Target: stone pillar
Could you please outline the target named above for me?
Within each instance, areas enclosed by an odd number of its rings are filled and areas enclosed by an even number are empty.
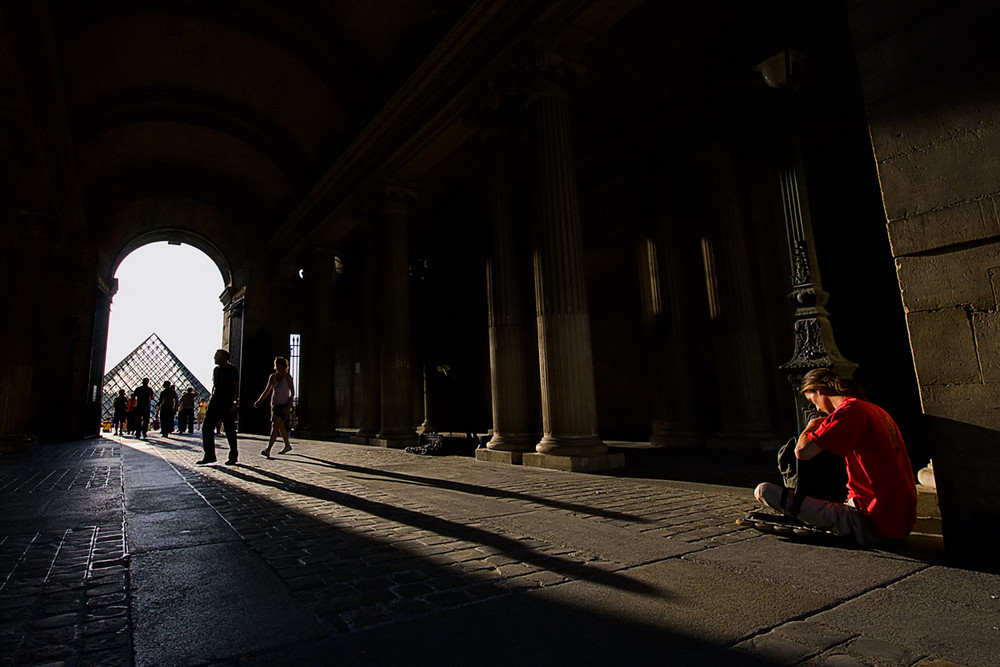
[[[18,262],[3,261],[0,271],[4,286],[0,299],[0,303],[10,322],[0,327],[0,436],[0,452],[23,451],[37,445],[38,439],[36,431],[38,408],[41,404],[40,397],[34,396],[36,353],[43,352],[38,343],[40,336],[39,318],[28,315],[35,312],[45,300],[43,296],[45,284],[44,274],[48,267],[43,257],[50,243],[45,230],[51,223],[46,218],[24,213],[16,215],[0,201],[0,239],[7,254],[18,258]],[[15,327],[12,320],[20,316],[19,324]],[[18,270],[24,266],[29,270]]]
[[[309,422],[306,426],[306,435],[311,438],[328,439],[336,436],[334,401],[334,353],[333,330],[334,307],[333,280],[336,257],[330,249],[319,249],[312,254],[306,275],[311,287],[311,326],[307,338],[303,339],[303,358],[299,373],[305,380],[307,391],[303,392],[303,400],[308,403]]]
[[[882,195],[889,239],[897,274],[924,416],[918,425],[926,436],[932,458],[946,552],[951,563],[993,570],[1000,558],[996,544],[984,538],[984,528],[1000,521],[1000,247],[1000,196],[997,185],[1000,151],[1000,110],[997,103],[996,32],[999,6],[994,2],[932,3],[923,21],[912,21],[903,11],[873,12],[852,2],[848,9],[859,76]]]
[[[412,356],[408,241],[408,199],[412,194],[400,187],[388,187],[381,214],[382,224],[381,244],[383,261],[381,279],[381,429],[371,443],[378,446],[401,448],[416,444],[417,436],[413,427]]]
[[[596,402],[588,308],[584,275],[581,224],[569,115],[569,95],[567,89],[550,78],[539,77],[527,103],[535,150],[534,193],[536,198],[534,268],[543,427],[543,436],[534,454],[524,454],[524,465],[581,470],[604,469],[623,464],[622,458],[610,456],[598,433]],[[556,69],[546,68],[558,78],[562,63],[555,62],[547,55],[543,65],[554,64]]]
[[[637,248],[644,334],[649,362],[647,380],[649,384],[652,427],[649,444],[668,446],[690,446],[698,444],[699,438],[695,415],[692,371],[690,361],[690,318],[685,293],[691,283],[685,279],[680,247],[662,201],[658,201],[654,228],[638,239]]]
[[[361,383],[361,429],[350,441],[356,444],[367,444],[379,434],[381,421],[380,342],[379,311],[377,305],[379,301],[379,259],[376,223],[371,218],[362,224],[361,231],[364,257],[363,262],[362,336]]]
[[[111,305],[116,286],[108,287],[99,283],[95,288],[95,307],[94,320],[91,339],[91,352],[89,378],[90,389],[88,393],[87,407],[88,413],[85,418],[84,428],[95,424],[99,431],[102,419],[103,393],[103,380],[108,336]],[[85,431],[85,437],[92,435],[93,431]]]
[[[703,240],[703,258],[710,292],[709,299],[719,389],[721,393],[720,409],[723,421],[717,437],[710,440],[709,445],[725,447],[777,448],[779,443],[774,429],[771,402],[765,390],[767,383],[762,381],[767,375],[762,354],[764,347],[757,314],[759,297],[754,280],[755,273],[750,264],[751,242],[745,230],[740,197],[736,184],[731,156],[719,146],[702,156],[711,204],[711,213],[718,230],[716,237],[706,236]]]
[[[223,305],[223,339],[220,347],[227,350],[230,354],[229,363],[236,367],[239,374],[240,398],[240,403],[237,415],[237,426],[239,426],[242,414],[253,410],[252,400],[248,402],[243,394],[247,386],[243,373],[242,361],[243,357],[244,312],[246,288],[228,286],[219,297]]]
[[[522,300],[522,283],[519,275],[520,255],[517,242],[516,219],[513,207],[513,179],[511,154],[512,134],[507,118],[495,109],[493,114],[485,120],[482,135],[488,188],[487,213],[492,233],[492,242],[487,267],[487,277],[493,434],[485,449],[477,450],[477,459],[498,462],[521,464],[523,452],[533,452],[539,439],[537,385],[529,374],[536,363],[527,346],[533,333],[530,321],[525,320],[526,305]]]

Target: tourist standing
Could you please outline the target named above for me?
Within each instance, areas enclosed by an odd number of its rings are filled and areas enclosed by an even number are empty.
[[[169,433],[173,432],[174,418],[177,402],[177,396],[175,391],[169,381],[164,381],[162,390],[157,404],[157,412],[159,417],[161,434],[164,437],[169,437]]]
[[[196,393],[193,387],[189,387],[180,397],[178,402],[179,406],[177,419],[178,423],[177,427],[178,433],[193,433],[194,427],[194,418]]]
[[[220,349],[215,352],[214,360],[217,365],[213,372],[213,388],[206,412],[206,420],[209,427],[202,430],[203,436],[204,457],[197,464],[214,463],[216,459],[214,425],[220,422],[224,425],[226,437],[231,449],[226,463],[231,465],[237,463],[238,449],[236,426],[236,414],[238,409],[239,389],[238,371],[229,361],[228,350]]]
[[[124,389],[119,389],[118,393],[113,402],[113,414],[112,423],[114,431],[113,434],[117,436],[121,436],[126,425],[128,403],[128,399],[126,398]]]
[[[151,404],[154,395],[154,391],[149,385],[149,377],[142,378],[142,384],[136,388],[134,394],[136,401],[134,412],[136,419],[136,428],[134,437],[145,439],[148,433],[150,416]]]

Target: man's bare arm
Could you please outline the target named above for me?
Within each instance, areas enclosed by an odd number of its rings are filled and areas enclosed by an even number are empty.
[[[825,417],[818,417],[811,420],[799,437],[795,450],[796,459],[805,460],[810,460],[823,451],[822,447],[812,440],[808,438],[808,434],[815,430],[824,421]]]

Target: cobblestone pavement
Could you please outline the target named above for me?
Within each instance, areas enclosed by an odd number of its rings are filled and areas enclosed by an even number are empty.
[[[3,508],[0,536],[0,665],[77,663],[82,664],[128,664],[131,659],[122,504],[122,471],[120,445],[108,440],[96,440],[81,444],[42,449],[29,456],[0,459],[0,504]],[[73,505],[86,505],[96,495],[115,500],[113,510],[92,514],[80,513]]]
[[[415,487],[445,489],[501,501],[507,508],[489,513],[509,516],[538,509],[583,517],[590,522],[680,542],[678,553],[757,536],[735,528],[732,518],[748,509],[747,498],[718,496],[618,478],[491,466],[487,475],[474,459],[450,457],[445,461],[430,461],[420,475],[394,471],[392,466],[410,463],[415,456],[401,451],[342,445],[296,446],[294,453],[266,461],[254,447],[239,466],[194,466],[201,450],[173,447],[158,450],[256,552],[266,559],[287,584],[335,632],[347,632],[455,607],[518,590],[529,590],[581,578],[613,578],[622,565],[568,546],[544,542],[468,517],[468,505],[432,505],[413,499],[406,491]],[[474,478],[475,482],[456,481],[453,477]],[[322,448],[322,459],[311,452]]]
[[[122,463],[122,448],[168,465],[180,488],[219,516],[285,587],[293,604],[308,610],[328,640],[343,642],[443,619],[471,619],[481,606],[593,587],[644,601],[661,594],[653,575],[688,576],[689,568],[705,579],[706,594],[737,610],[740,598],[780,599],[787,589],[802,597],[785,610],[765,609],[758,621],[726,621],[723,636],[671,664],[719,664],[721,649],[728,664],[880,665],[955,664],[932,660],[963,653],[949,642],[919,635],[935,634],[933,613],[903,621],[912,634],[852,625],[851,617],[879,613],[883,606],[912,611],[909,599],[928,602],[926,573],[935,570],[935,583],[938,607],[956,591],[982,591],[961,597],[957,623],[988,651],[998,640],[1000,577],[982,573],[963,573],[911,555],[815,547],[737,528],[734,519],[753,507],[748,489],[614,475],[587,475],[482,463],[466,457],[425,457],[398,451],[334,443],[294,442],[293,452],[268,460],[260,456],[261,438],[241,435],[240,464],[197,466],[201,451],[196,435],[139,441],[104,439],[40,448],[31,454],[0,459],[0,665],[62,664],[92,665],[158,664],[143,657],[135,625],[151,622],[137,614],[127,552],[125,501],[132,474]],[[849,568],[874,572],[825,585],[796,581],[800,567],[773,572],[767,564],[815,554],[817,569]],[[266,651],[167,660],[172,664],[228,663],[257,659],[257,664],[288,664]],[[661,660],[635,658],[620,664],[663,664]],[[367,643],[371,655],[392,649]],[[748,581],[743,594],[731,584]]]

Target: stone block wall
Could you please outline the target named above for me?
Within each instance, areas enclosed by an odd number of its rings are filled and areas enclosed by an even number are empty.
[[[997,300],[1000,286],[1000,81],[997,32],[1000,13],[991,1],[855,2],[850,5],[852,34],[887,219],[934,464],[947,548],[951,554],[963,560],[995,560],[996,554],[982,554],[981,528],[1000,517],[1000,317]]]

